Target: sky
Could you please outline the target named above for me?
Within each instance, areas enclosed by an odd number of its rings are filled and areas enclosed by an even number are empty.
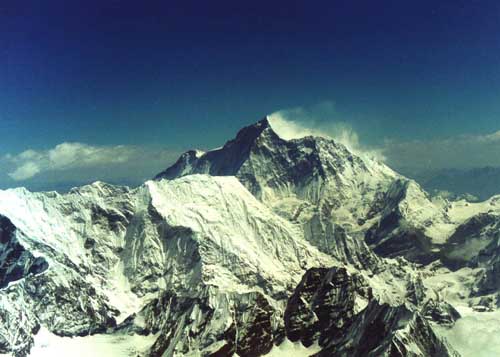
[[[500,166],[500,89],[500,2],[487,0],[417,1],[206,1],[31,0],[19,1],[5,0],[0,5],[0,187],[26,186],[32,189],[55,189],[98,179],[118,183],[135,184],[152,176],[173,161],[181,151],[195,147],[206,149],[219,146],[234,136],[238,129],[272,113],[303,127],[334,128],[335,135],[357,139],[359,147],[376,152],[393,167],[412,166],[422,168]]]

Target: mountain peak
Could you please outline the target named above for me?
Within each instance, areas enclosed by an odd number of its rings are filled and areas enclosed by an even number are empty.
[[[248,158],[252,149],[258,141],[264,141],[269,145],[283,141],[273,130],[267,116],[257,122],[241,129],[237,134],[235,138],[229,141],[221,148],[206,152],[191,150],[181,155],[175,164],[165,170],[156,176],[155,179],[171,179],[195,173],[222,176],[231,176],[236,174],[241,166]]]
[[[332,140],[319,137],[308,136],[291,140],[285,140],[275,131],[269,118],[266,116],[257,122],[241,129],[237,134],[235,138],[227,142],[223,147],[201,154],[190,151],[182,155],[176,163],[158,175],[156,179],[172,179],[191,174],[207,174],[219,176],[237,176],[251,192],[259,196],[259,192],[270,185],[274,187],[281,187],[285,190],[300,191],[314,181],[321,186],[320,182],[328,178],[342,186],[369,176],[377,175],[382,181],[391,180],[385,173],[388,169],[382,165],[367,165],[363,160],[352,153],[343,145]],[[315,197],[319,194],[320,190],[316,188],[309,193],[316,192]]]
[[[278,136],[271,127],[268,117],[267,116],[252,125],[247,126],[243,128],[239,131],[234,139],[226,143],[225,147],[229,145],[233,145],[235,143],[245,144],[249,145],[253,144],[258,137],[265,133],[270,134],[274,137],[278,138]]]

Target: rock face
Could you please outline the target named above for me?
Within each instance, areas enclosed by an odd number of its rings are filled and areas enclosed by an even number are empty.
[[[209,300],[201,299],[179,299],[171,295],[166,295],[150,304],[142,314],[146,321],[154,321],[153,325],[148,327],[153,334],[159,332],[159,336],[151,349],[151,356],[158,356],[185,355],[195,350],[205,356],[229,356],[236,353],[240,356],[251,357],[267,354],[272,348],[276,338],[273,322],[276,312],[264,296],[258,293],[224,296],[230,304],[225,305],[213,306]]]
[[[474,216],[458,227],[448,240],[446,246],[441,253],[443,262],[450,268],[455,270],[468,265],[479,255],[481,251],[485,249],[492,240],[500,238],[500,219],[495,215],[487,213],[481,213]],[[487,255],[486,250],[481,255]]]
[[[109,307],[90,281],[85,279],[85,271],[76,266],[65,256],[40,241],[34,241],[25,232],[20,230],[6,216],[0,217],[1,265],[0,312],[1,320],[0,335],[1,339],[0,348],[3,352],[12,352],[20,356],[26,355],[33,344],[33,334],[36,334],[42,324],[50,326],[52,331],[62,336],[72,336],[86,334],[90,332],[105,331],[107,327],[114,326],[115,311]],[[46,253],[42,256],[33,257],[42,253]],[[52,268],[59,265],[58,269]]]
[[[204,153],[197,151],[190,151],[182,155],[175,164],[158,175],[155,179],[172,179],[191,174],[208,174],[216,176],[236,176],[250,192],[263,201],[286,197],[297,197],[310,201],[317,202],[321,200],[326,192],[334,188],[339,191],[336,197],[336,205],[347,202],[347,194],[366,195],[368,201],[374,193],[372,188],[388,186],[397,175],[389,167],[372,160],[368,160],[353,154],[344,146],[334,141],[318,137],[307,137],[300,139],[282,140],[273,129],[269,119],[265,118],[257,123],[242,129],[233,140],[228,141],[222,148]],[[371,202],[358,202],[366,205]]]
[[[305,347],[317,343],[323,348],[316,356],[453,356],[457,353],[436,335],[431,327],[419,313],[405,306],[392,306],[380,303],[374,299],[366,282],[347,273],[346,269],[334,267],[330,269],[312,269],[307,271],[288,303],[284,317],[287,337],[292,341],[300,341]],[[356,314],[355,301],[361,299],[367,303],[366,308]],[[425,309],[430,312],[433,305],[429,302]],[[460,317],[453,314],[450,318]]]
[[[393,307],[380,304],[374,299],[366,282],[357,275],[350,275],[344,267],[312,268],[306,272],[288,300],[284,313],[271,304],[268,299],[260,293],[218,295],[213,291],[205,291],[205,298],[180,298],[170,294],[166,294],[150,303],[138,314],[125,321],[118,329],[137,332],[142,334],[155,333],[159,336],[151,349],[151,356],[186,355],[195,350],[204,356],[232,356],[235,352],[238,356],[255,357],[267,354],[275,344],[280,344],[285,337],[294,342],[298,341],[306,347],[317,344],[323,348],[317,356],[377,356],[381,355],[410,356],[454,356],[455,352],[435,335],[430,325],[417,313],[404,306]],[[361,300],[366,307],[357,312],[356,306]]]
[[[326,348],[315,356],[353,356],[357,357],[366,356],[395,356],[400,357],[415,356],[430,356],[434,357],[445,356],[454,356],[458,354],[437,336],[427,321],[417,313],[412,311],[405,306],[393,307],[386,305],[381,305],[373,300],[364,311],[356,317],[348,332],[330,341]]]
[[[365,241],[379,256],[392,257],[403,256],[410,261],[427,264],[437,259],[436,244],[438,238],[433,228],[447,223],[448,219],[445,212],[433,203],[428,196],[415,182],[404,179],[400,179],[393,182],[391,186],[378,201],[375,207],[382,207],[380,218],[367,231],[365,235]]]
[[[474,296],[482,296],[495,293],[500,289],[500,250],[499,246],[500,238],[500,197],[496,196],[482,203],[469,204],[465,207],[467,214],[466,219],[461,222],[447,241],[440,252],[442,262],[449,268],[454,271],[464,268],[480,269],[480,276],[474,283],[475,287],[471,293]]]
[[[445,299],[430,300],[428,295],[446,288],[435,282],[442,270],[453,274],[436,260],[441,259],[448,268],[474,270],[447,284],[464,283],[463,300],[499,292],[500,255],[497,231],[500,214],[499,197],[477,204],[432,199],[416,184],[367,156],[353,154],[344,146],[329,139],[309,137],[283,141],[267,119],[241,130],[236,137],[221,148],[210,152],[189,151],[154,180],[133,190],[100,182],[74,189],[63,195],[54,192],[32,193],[24,189],[0,191],[0,352],[25,357],[40,341],[40,330],[58,338],[80,336],[87,342],[95,335],[138,338],[148,336],[147,356],[264,356],[282,343],[294,342],[321,356],[454,356],[453,350],[437,337],[430,322],[450,326],[460,316]],[[465,249],[473,254],[463,256],[460,252]]]
[[[426,302],[421,311],[422,315],[429,321],[433,321],[441,325],[448,326],[452,326],[461,316],[459,312],[451,305],[444,301],[436,301],[431,299]]]
[[[288,302],[284,317],[286,334],[289,340],[293,342],[299,341],[306,347],[310,346],[317,341],[323,342],[328,336],[337,334],[344,328],[349,327],[355,313],[356,287],[355,281],[344,268],[314,268],[307,271],[294,293]],[[364,296],[359,298],[368,299],[372,296]]]
[[[29,275],[38,275],[48,269],[48,263],[41,257],[36,258],[19,243],[16,237],[16,229],[9,219],[0,215],[0,289],[4,288],[9,285],[9,283],[17,281],[26,277]]]

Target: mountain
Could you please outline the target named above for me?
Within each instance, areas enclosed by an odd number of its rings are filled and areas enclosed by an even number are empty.
[[[436,259],[436,245],[443,243],[441,228],[452,225],[441,206],[436,205],[417,183],[398,174],[382,163],[370,158],[352,153],[343,145],[332,140],[319,137],[308,137],[292,140],[282,140],[273,129],[269,119],[265,118],[255,124],[240,130],[235,139],[227,142],[222,148],[204,153],[196,150],[185,152],[175,164],[158,175],[155,179],[171,179],[199,173],[222,176],[235,176],[255,196],[281,216],[302,226],[307,239],[320,250],[334,256],[341,261],[355,264],[359,267],[373,266],[373,253],[363,242],[364,240],[379,255],[387,257],[403,256],[412,261],[427,263]]]
[[[222,148],[204,153],[199,151],[187,151],[174,165],[158,175],[156,179],[171,179],[193,174],[207,174],[221,176],[235,176],[256,197],[278,214],[288,220],[302,225],[307,240],[324,252],[332,255],[342,261],[364,266],[370,266],[375,258],[361,240],[353,238],[349,233],[357,234],[359,223],[364,217],[370,206],[378,187],[386,188],[397,174],[383,165],[363,159],[350,153],[343,145],[321,138],[307,137],[303,139],[286,141],[280,138],[271,127],[269,120],[265,118],[257,123],[241,130],[234,139],[226,143]]]
[[[0,210],[2,214],[2,259],[4,271],[0,293],[2,324],[0,335],[2,352],[12,352],[17,356],[26,355],[37,341],[37,336],[42,328],[57,336],[86,336],[98,334],[156,336],[150,351],[150,355],[183,355],[190,351],[217,355],[235,349],[241,357],[258,354],[254,349],[262,343],[255,341],[266,337],[266,350],[283,339],[284,329],[283,310],[306,270],[316,267],[329,267],[338,264],[335,259],[319,251],[307,242],[298,227],[278,216],[252,196],[236,178],[193,175],[172,181],[151,181],[136,190],[108,185],[100,182],[73,190],[67,194],[47,193],[32,193],[23,189],[0,191]],[[380,284],[391,276],[387,269],[372,278]],[[365,304],[373,296],[365,292],[369,286],[364,282],[360,289]],[[385,300],[382,289],[375,288],[374,294]],[[363,283],[368,275],[364,271],[356,280]]]
[[[480,203],[432,198],[414,181],[401,176],[382,163],[361,154],[351,153],[345,146],[327,138],[311,137],[284,141],[272,127],[272,121],[266,118],[245,128],[221,148],[206,152],[193,150],[183,154],[175,164],[135,189],[98,182],[71,190],[67,193],[45,192],[34,193],[22,188],[0,191],[0,352],[16,356],[45,355],[170,356],[271,356],[284,355],[349,356],[457,356],[458,352],[443,337],[442,330],[453,331],[462,314],[477,314],[495,307],[500,287],[497,277],[500,265],[497,228],[500,223],[499,198]]]
[[[403,169],[399,171],[413,178],[422,185],[423,188],[429,192],[441,194],[446,193],[459,198],[464,197],[475,198],[475,200],[486,200],[500,192],[500,168],[494,167],[479,167],[481,168],[465,169],[415,170]]]

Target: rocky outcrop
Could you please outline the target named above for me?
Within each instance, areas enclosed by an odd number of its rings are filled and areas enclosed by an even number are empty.
[[[445,266],[454,271],[467,267],[475,269],[479,268],[481,271],[475,284],[474,288],[471,292],[471,296],[484,296],[498,292],[500,288],[500,217],[499,213],[494,211],[490,208],[488,212],[475,214],[458,227],[447,241],[440,253],[441,260]],[[492,197],[489,206],[495,208],[497,200]]]
[[[365,241],[379,256],[392,258],[397,257],[405,257],[408,261],[427,264],[439,258],[438,252],[432,238],[426,229],[434,224],[433,220],[439,221],[446,219],[442,210],[433,205],[426,193],[413,181],[405,179],[399,179],[394,181],[387,191],[378,198],[368,216],[376,215],[378,210],[380,217],[365,233]]]
[[[16,228],[7,217],[0,215],[0,289],[5,288],[9,283],[17,281],[24,278],[29,275],[35,275],[44,272],[48,267],[47,261],[42,257],[35,257],[20,244],[16,236]]]
[[[500,291],[500,259],[496,259],[487,267],[485,267],[477,283],[475,288],[472,293],[473,296],[482,296],[494,293]]]
[[[342,267],[308,269],[288,300],[283,314],[278,306],[282,306],[279,301],[272,301],[260,293],[223,293],[208,287],[199,298],[180,297],[172,293],[166,293],[146,306],[140,313],[132,316],[119,326],[117,330],[145,334],[159,335],[151,349],[151,356],[175,356],[193,353],[203,356],[217,357],[237,355],[247,357],[258,357],[268,354],[275,345],[280,345],[285,338],[293,342],[298,342],[307,347],[317,343],[322,349],[317,356],[448,356],[454,356],[453,350],[437,337],[428,322],[417,312],[403,305],[395,307],[377,302],[363,278],[356,274],[350,274]],[[436,307],[430,303],[424,308],[430,314],[435,312]],[[361,300],[369,305],[357,312],[356,306]]]
[[[421,310],[421,314],[428,320],[444,326],[451,327],[461,316],[459,312],[450,304],[445,301],[441,301],[437,300],[429,299],[424,305]]]
[[[435,334],[428,322],[418,313],[411,310],[403,305],[397,307],[381,304],[374,300],[370,303],[366,309],[355,318],[349,330],[333,338],[322,351],[314,356],[321,357],[325,356],[344,357],[374,357],[379,356],[410,357],[424,356],[435,357],[457,356],[456,352]]]
[[[25,190],[0,191],[0,211],[10,218],[3,226],[2,241],[6,255],[21,258],[16,261],[9,259],[2,261],[9,283],[0,293],[0,314],[3,318],[3,350],[20,355],[31,348],[35,329],[39,326],[58,336],[83,336],[123,331],[123,320],[134,321],[131,331],[135,334],[160,334],[151,353],[184,353],[197,350],[213,353],[220,351],[237,351],[240,356],[261,355],[270,350],[275,342],[284,335],[282,317],[276,315],[276,311],[283,311],[286,300],[305,270],[313,266],[331,266],[334,260],[309,244],[294,225],[278,216],[252,196],[235,178],[192,175],[175,181],[150,182],[133,191],[98,183],[61,195],[50,193],[33,194]],[[47,263],[46,270],[37,269],[35,255]],[[17,243],[24,248],[22,254],[11,255]],[[146,325],[137,322],[134,314],[141,316]],[[23,314],[27,315],[25,319],[15,319]],[[29,207],[29,213],[18,207]],[[10,336],[7,331],[20,332]]]
[[[425,235],[422,231],[414,227],[405,227],[406,225],[403,218],[399,212],[393,211],[374,226],[366,232],[366,243],[373,247],[374,252],[383,257],[395,258],[393,257],[403,256],[410,261],[427,264],[437,259],[438,255],[432,252],[433,245],[431,239]]]
[[[42,274],[36,275],[30,274],[18,282],[0,290],[0,347],[4,354],[8,352],[17,357],[27,356],[34,343],[33,337],[38,333],[40,326],[44,326],[58,336],[85,336],[98,333],[104,333],[116,325],[117,310],[108,305],[106,297],[100,293],[76,271],[65,268],[55,271],[50,268]]]
[[[330,336],[338,333],[344,329],[348,329],[352,321],[354,314],[355,301],[357,296],[355,280],[347,272],[345,268],[314,268],[307,271],[302,280],[289,300],[284,315],[285,329],[288,339],[293,342],[300,341],[306,348],[318,341],[322,342]],[[366,300],[372,296],[366,296]]]
[[[426,296],[426,290],[424,285],[423,280],[420,274],[409,273],[406,277],[406,293],[405,297],[407,301],[417,307],[421,305],[424,301]]]
[[[158,336],[150,352],[150,356],[164,356],[168,357],[196,353],[205,356],[230,356],[236,353],[240,356],[247,357],[257,357],[267,354],[272,348],[275,342],[281,339],[281,325],[275,323],[279,318],[276,311],[262,294],[258,293],[229,294],[221,293],[209,288],[205,290],[204,297],[196,298],[180,297],[168,292],[149,303],[140,313],[132,316],[119,326],[117,330],[145,334],[157,334]]]
[[[381,304],[371,296],[371,290],[366,288],[366,283],[350,274],[343,268],[334,267],[330,269],[312,269],[307,272],[289,300],[284,316],[286,336],[292,341],[300,341],[305,347],[317,342],[323,349],[315,356],[398,356],[402,357],[413,356],[455,356],[456,352],[436,335],[427,321],[414,309],[404,305],[396,306]],[[455,321],[460,315],[447,303],[436,304],[429,302],[424,307],[425,312],[441,322]],[[368,307],[356,314],[354,307],[356,299],[369,300]]]
[[[481,213],[474,216],[459,226],[447,241],[441,252],[441,261],[452,270],[456,270],[466,266],[470,266],[479,265],[483,262],[488,260],[488,252],[492,254],[492,249],[487,246],[492,242],[500,239],[500,219],[498,216],[486,213]]]

